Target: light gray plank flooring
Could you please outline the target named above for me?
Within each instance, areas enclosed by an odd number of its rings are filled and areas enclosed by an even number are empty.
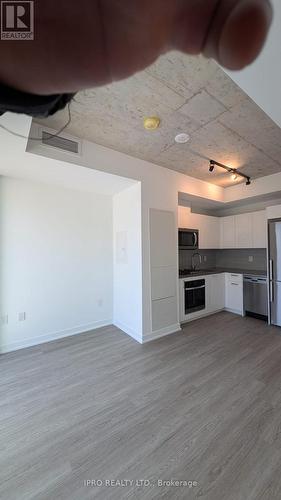
[[[107,328],[4,355],[0,359],[0,498],[6,500],[87,500],[154,499],[249,500],[281,500],[281,330],[254,319],[239,317],[225,312],[190,324],[184,328],[184,332],[141,346],[114,327]],[[150,486],[106,487],[85,487],[84,480],[117,480],[151,480]],[[197,481],[198,485],[192,489],[184,487],[158,487],[157,479]]]

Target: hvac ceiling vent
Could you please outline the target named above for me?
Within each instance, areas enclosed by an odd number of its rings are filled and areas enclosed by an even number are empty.
[[[42,132],[42,144],[51,147],[70,153],[80,155],[81,145],[78,141],[68,139],[64,137],[58,136],[44,130]]]

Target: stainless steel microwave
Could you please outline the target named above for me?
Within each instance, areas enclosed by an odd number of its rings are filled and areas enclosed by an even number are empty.
[[[198,230],[190,229],[179,229],[179,233],[178,237],[179,243],[179,249],[191,250],[195,250],[198,249],[199,245],[199,232]]]

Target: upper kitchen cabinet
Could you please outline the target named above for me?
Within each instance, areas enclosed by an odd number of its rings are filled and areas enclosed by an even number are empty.
[[[199,229],[199,249],[215,249],[219,248],[220,244],[220,225],[219,218],[215,217],[192,213],[190,208],[179,206],[178,209],[178,228],[195,229]]]
[[[263,211],[255,212],[251,214],[252,218],[253,236],[253,248],[267,248],[267,221],[266,212],[264,209]]]
[[[192,213],[190,208],[178,206],[178,225],[180,228],[195,229],[199,229],[199,249],[230,249],[263,248],[267,248],[267,222],[265,210],[232,216],[222,217],[215,217]]]
[[[267,248],[266,223],[266,213],[263,209],[263,211],[242,214],[234,216],[226,217],[221,218],[221,249],[234,248],[240,249],[247,248]]]
[[[248,213],[235,216],[235,236],[236,248],[253,248],[253,237],[252,216]]]
[[[221,236],[220,240],[220,248],[236,248],[235,222],[235,218],[234,216],[230,216],[228,217],[224,217],[220,219]]]
[[[199,230],[199,249],[215,249],[219,248],[220,242],[220,225],[218,217],[213,217],[209,216],[199,215],[201,222]]]
[[[178,228],[189,228],[190,220],[191,216],[191,212],[190,208],[185,207],[181,206],[178,206]],[[194,229],[198,229],[196,228],[191,228]]]

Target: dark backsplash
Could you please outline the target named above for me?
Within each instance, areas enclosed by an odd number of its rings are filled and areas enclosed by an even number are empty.
[[[196,264],[200,269],[207,269],[219,267],[220,268],[229,268],[251,270],[266,270],[267,266],[266,255],[266,249],[225,249],[221,250],[198,250],[202,258],[202,263],[198,266],[198,258],[196,258]],[[192,265],[191,259],[195,252],[191,250],[179,250],[179,269],[190,269]],[[253,257],[253,262],[249,262],[249,257]]]
[[[201,269],[205,269],[217,267],[216,262],[216,250],[204,250],[198,251],[202,258],[202,262],[199,267],[198,261],[198,257],[197,257],[195,262],[197,267]],[[192,255],[197,252],[196,251],[190,250],[180,250],[179,253],[179,269],[190,269],[192,266]],[[205,256],[207,257],[207,261],[205,263],[204,259],[204,255]]]

